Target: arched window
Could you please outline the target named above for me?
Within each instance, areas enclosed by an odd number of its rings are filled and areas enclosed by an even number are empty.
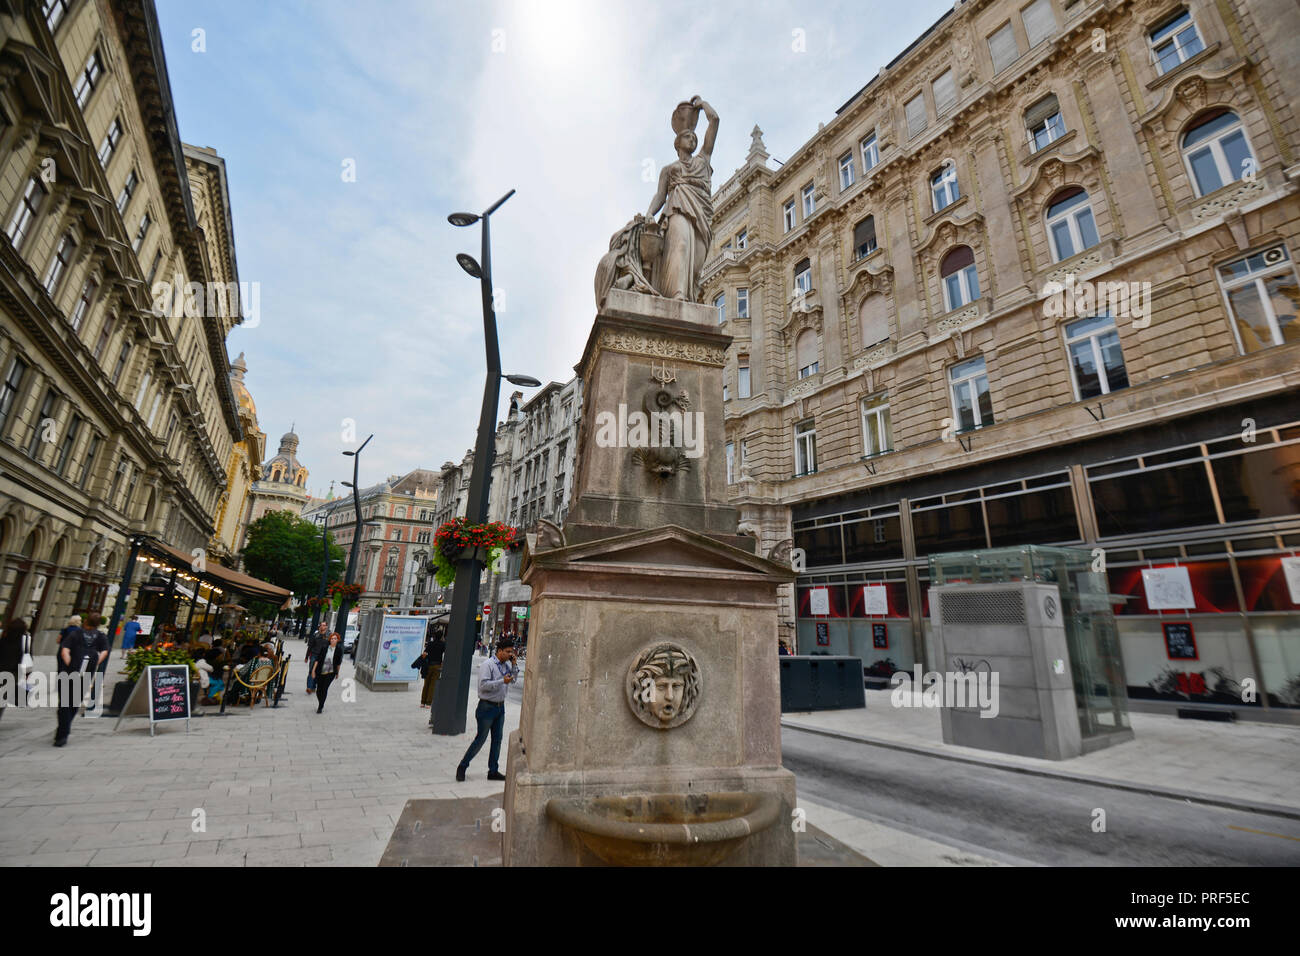
[[[862,259],[876,250],[877,242],[874,217],[869,215],[855,226],[854,237],[855,260]]]
[[[940,273],[943,286],[946,309],[950,311],[959,308],[980,297],[980,291],[973,252],[969,246],[958,246],[946,254],[941,262]]]
[[[813,330],[806,329],[801,332],[796,340],[796,361],[799,379],[807,378],[819,371],[818,350],[817,336]]]
[[[1203,196],[1255,172],[1257,166],[1238,114],[1226,109],[1219,109],[1204,114],[1187,130],[1182,139],[1182,153],[1198,196]]]
[[[1053,198],[1047,209],[1045,218],[1047,231],[1050,239],[1053,261],[1061,261],[1097,244],[1099,239],[1087,192],[1078,186],[1067,188],[1057,193]]]
[[[934,212],[937,212],[956,202],[960,197],[955,164],[950,160],[932,174],[930,180]]]
[[[889,338],[888,308],[885,296],[877,292],[869,295],[863,299],[859,309],[859,317],[862,347],[866,347]]]
[[[1060,109],[1059,102],[1055,94],[1050,94],[1038,101],[1025,112],[1025,120],[1027,134],[1033,150],[1037,152],[1064,135],[1066,131]]]

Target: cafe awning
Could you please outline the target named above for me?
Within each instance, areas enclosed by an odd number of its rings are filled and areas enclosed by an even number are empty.
[[[201,581],[214,585],[228,592],[232,591],[252,599],[270,602],[278,606],[291,596],[291,591],[214,563],[205,563],[202,570],[195,569],[193,556],[152,538],[145,538],[141,545],[141,551],[150,554],[180,569]]]

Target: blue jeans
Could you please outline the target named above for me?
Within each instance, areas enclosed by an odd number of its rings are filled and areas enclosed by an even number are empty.
[[[488,763],[489,773],[499,773],[499,759],[505,712],[505,703],[491,703],[480,699],[476,709],[477,734],[461,761],[458,768],[465,770],[481,749],[490,732],[491,740]]]

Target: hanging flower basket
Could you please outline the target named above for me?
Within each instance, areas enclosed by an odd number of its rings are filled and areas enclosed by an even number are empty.
[[[344,600],[351,602],[356,600],[361,594],[363,589],[360,584],[347,584],[340,582],[329,584],[328,593],[330,606],[336,610],[340,608]]]
[[[522,536],[517,529],[501,522],[491,522],[480,525],[471,524],[463,517],[458,517],[442,524],[435,533],[432,566],[438,586],[445,588],[453,583],[459,561],[474,560],[489,566],[494,566],[502,548],[514,549],[522,544]]]

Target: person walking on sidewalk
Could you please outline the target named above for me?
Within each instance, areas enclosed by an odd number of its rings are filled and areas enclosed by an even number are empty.
[[[328,629],[326,623],[322,621],[319,625],[318,631],[308,636],[305,658],[308,664],[308,673],[306,691],[310,693],[315,690],[316,684],[314,673],[313,663],[324,645],[328,643]]]
[[[59,747],[66,745],[73,719],[82,704],[84,692],[84,679],[97,671],[100,663],[107,659],[109,652],[106,635],[96,630],[69,627],[64,629],[57,656],[59,679],[57,685],[59,698],[58,721],[54,746]],[[93,615],[94,623],[98,624],[97,615]]]
[[[311,678],[315,686],[318,703],[318,714],[322,712],[331,685],[340,670],[343,654],[341,638],[337,631],[329,634],[326,643],[319,645],[319,649],[311,664]]]
[[[477,734],[457,767],[456,778],[458,782],[464,782],[469,764],[480,750],[490,734],[491,740],[488,762],[488,780],[505,780],[499,769],[499,759],[508,687],[517,677],[513,642],[506,637],[497,642],[495,655],[484,661],[480,669],[478,688],[479,700],[476,710]]]
[[[141,626],[139,622],[138,615],[132,615],[130,619],[122,628],[121,654],[122,658],[126,657],[128,651],[133,650],[135,646],[136,639],[140,632]]]
[[[107,679],[106,675],[109,657],[113,646],[113,639],[100,626],[103,621],[102,615],[92,612],[87,617],[85,630],[88,637],[93,640],[97,637],[102,639],[104,646],[108,653],[100,659],[97,666],[91,669],[105,676],[97,682],[92,672],[89,687],[92,707],[97,698],[98,689]],[[91,716],[98,716],[97,712]]]
[[[423,684],[420,703],[421,707],[426,709],[430,708],[436,686],[440,677],[446,646],[446,621],[436,621],[430,623],[423,653]]]

